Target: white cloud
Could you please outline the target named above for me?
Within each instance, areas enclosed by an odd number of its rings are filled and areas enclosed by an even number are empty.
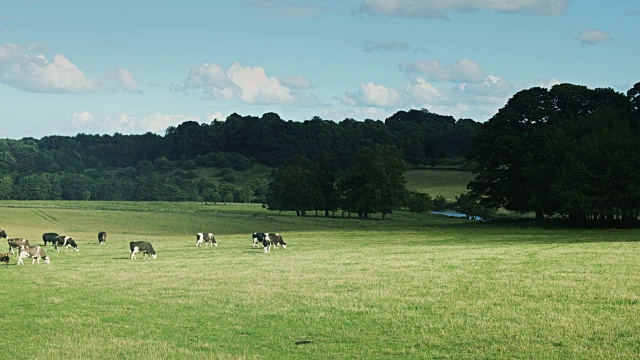
[[[549,16],[558,16],[565,13],[571,1],[572,0],[361,0],[358,8],[361,13],[384,16],[418,18],[437,19],[447,18],[447,13],[456,12],[466,12],[482,10],[490,10],[508,13],[519,13]]]
[[[212,112],[208,112],[205,114],[205,118],[208,123],[210,123],[214,121],[214,120],[221,121],[225,121],[227,116],[228,115],[224,115],[220,112],[210,113]]]
[[[21,90],[45,93],[88,93],[107,90],[114,87],[118,88],[122,87],[127,91],[140,92],[139,86],[135,82],[131,73],[124,69],[118,69],[112,74],[101,80],[88,77],[76,64],[62,54],[54,54],[50,61],[42,52],[38,52],[44,49],[41,45],[35,44],[26,48],[9,43],[0,46],[0,82],[7,84]]]
[[[487,75],[481,82],[447,84],[438,84],[432,83],[418,76],[411,77],[410,84],[400,89],[389,88],[383,85],[368,83],[360,85],[359,90],[342,96],[340,100],[343,105],[361,110],[366,109],[378,109],[377,113],[402,110],[409,108],[424,108],[443,115],[451,115],[458,118],[471,118],[477,121],[485,121],[495,114],[507,101],[513,94],[524,87],[519,84],[514,84],[493,75]],[[337,113],[333,109],[330,113]]]
[[[115,83],[119,87],[123,88],[125,91],[130,92],[142,94],[142,92],[140,88],[140,84],[136,82],[131,72],[125,69],[118,68],[112,72],[112,76],[115,81]]]
[[[448,66],[442,66],[439,61],[419,61],[408,63],[404,63],[399,66],[401,70],[411,76],[418,74],[427,75],[431,81],[464,82],[482,82],[486,77],[486,72],[480,65],[468,59],[464,59]]]
[[[592,45],[600,43],[608,42],[613,40],[609,32],[602,30],[585,30],[578,35],[576,39],[584,44]]]
[[[71,124],[75,127],[82,127],[90,124],[94,122],[95,120],[94,115],[87,111],[81,111],[83,112],[79,112],[72,114]]]
[[[110,116],[105,116],[97,119],[93,114],[87,111],[83,111],[72,114],[70,122],[73,128],[80,132],[89,133],[104,133],[111,134],[116,132],[126,134],[140,134],[148,132],[163,134],[169,126],[176,126],[187,120],[199,121],[201,117],[197,116],[172,114],[162,114],[158,113],[141,116],[130,115],[125,113],[121,113]]]
[[[302,77],[292,77],[281,80],[279,78],[267,76],[266,71],[260,66],[243,66],[237,62],[226,69],[217,64],[206,63],[196,67],[192,67],[186,80],[180,85],[174,86],[174,90],[188,92],[193,90],[201,92],[204,98],[211,100],[237,100],[246,104],[281,104],[305,106],[315,106],[318,102],[317,98],[313,95],[294,90],[300,88],[312,86],[310,81]]]
[[[359,86],[359,90],[355,92],[345,94],[340,98],[342,104],[349,106],[369,106],[383,108],[395,107],[400,105],[401,95],[397,90],[369,82]]]

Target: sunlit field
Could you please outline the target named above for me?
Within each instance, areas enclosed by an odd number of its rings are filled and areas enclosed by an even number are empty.
[[[63,202],[30,201],[0,203],[0,225],[10,237],[24,237],[40,245],[44,231],[75,237],[81,251],[54,251],[52,246],[45,247],[52,264],[32,265],[30,258],[20,267],[14,255],[8,267],[0,266],[2,325],[5,342],[3,359],[498,359],[631,359],[640,357],[640,247],[637,230],[587,230],[540,227],[533,222],[491,223],[396,211],[384,221],[318,217],[298,218],[291,214],[272,213],[255,204],[206,205],[199,203]],[[265,254],[260,247],[252,247],[251,232],[280,232],[288,245]],[[159,258],[130,260],[128,243],[135,240],[147,240],[153,244]],[[196,248],[196,232],[213,232],[220,246]],[[107,231],[107,243],[99,246],[97,232]]]
[[[414,169],[406,172],[405,177],[407,181],[407,189],[428,193],[433,199],[437,196],[443,196],[449,201],[454,201],[457,196],[468,191],[466,188],[467,184],[473,179],[474,174],[469,171],[434,169]]]

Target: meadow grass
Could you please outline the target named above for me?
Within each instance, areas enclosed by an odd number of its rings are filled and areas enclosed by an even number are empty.
[[[318,217],[298,218],[289,213],[273,213],[251,204],[205,205],[196,203],[34,202],[0,203],[1,225],[11,237],[25,237],[40,244],[42,233],[52,231],[75,237],[81,250],[55,252],[51,246],[45,247],[52,264],[17,266],[15,256],[8,268],[0,268],[3,331],[5,344],[2,357],[20,359],[509,359],[625,359],[640,358],[640,247],[637,230],[589,230],[540,227],[533,222],[485,223],[432,215],[395,212],[384,221]],[[289,246],[266,253],[250,244],[252,231],[279,231]],[[150,240],[159,255],[157,260],[129,260],[129,241]],[[219,247],[195,248],[196,233],[206,231],[215,233]],[[97,232],[108,231],[107,244],[98,245]]]
[[[432,169],[416,169],[405,172],[406,185],[408,189],[429,194],[433,199],[437,196],[442,196],[449,201],[455,201],[456,196],[467,192],[466,185],[474,178],[474,174],[470,171],[460,170]]]

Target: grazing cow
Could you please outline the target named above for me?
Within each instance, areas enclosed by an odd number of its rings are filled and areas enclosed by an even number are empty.
[[[44,242],[44,246],[47,246],[47,243],[50,243],[55,244],[56,242],[56,238],[60,235],[56,233],[44,233],[42,237],[42,238]]]
[[[1,253],[0,251],[0,262],[3,262],[5,265],[5,267],[8,267],[9,262],[11,255],[10,253]]]
[[[4,229],[0,229],[0,238],[5,238],[6,240],[7,236],[7,235]]]
[[[265,254],[266,253],[270,253],[270,250],[272,245],[270,237],[268,233],[263,233],[263,238],[262,242]]]
[[[29,246],[29,241],[23,238],[12,238],[7,240],[7,241],[9,245],[9,251],[13,254],[14,254],[13,250],[15,247],[17,253],[21,252],[20,251],[21,246]]]
[[[195,246],[200,247],[203,242],[205,243],[205,247],[210,244],[212,246],[218,246],[217,242],[213,234],[211,233],[197,233],[197,242]]]
[[[98,238],[99,244],[104,244],[106,242],[107,234],[107,233],[103,231],[98,233]]]
[[[135,253],[139,252],[143,253],[143,260],[147,254],[151,257],[155,259],[156,259],[156,253],[152,246],[149,242],[145,241],[138,241],[136,242],[130,242],[131,255],[130,256],[131,260],[136,259]]]
[[[54,242],[56,251],[59,252],[58,246],[59,247],[60,246],[65,247],[65,251],[70,247],[74,248],[76,252],[77,251],[80,251],[79,250],[78,246],[73,238],[69,236],[57,236]]]
[[[271,244],[277,248],[280,244],[284,248],[286,248],[286,244],[283,240],[280,234],[276,233],[269,233],[269,236],[271,240]]]
[[[33,264],[37,261],[38,265],[40,263],[40,259],[44,259],[45,263],[50,264],[50,258],[46,254],[43,248],[39,246],[23,246],[20,248],[20,252],[17,265],[24,265],[23,259],[29,257],[33,259],[31,264]]]
[[[267,235],[267,233],[253,233],[252,236],[252,247],[259,246],[258,244],[262,244],[264,240],[265,235]]]

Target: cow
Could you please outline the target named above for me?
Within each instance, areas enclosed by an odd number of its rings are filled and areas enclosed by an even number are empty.
[[[73,238],[69,236],[57,236],[54,242],[56,251],[59,252],[58,246],[59,247],[60,246],[65,247],[65,251],[70,247],[74,248],[76,252],[77,251],[80,251],[79,250],[78,246]]]
[[[145,241],[138,241],[136,242],[130,242],[130,248],[131,252],[130,256],[131,260],[136,259],[135,253],[139,252],[143,253],[143,260],[147,254],[154,259],[156,259],[156,253],[152,246],[149,242]]]
[[[252,247],[259,246],[259,244],[262,244],[266,233],[257,233],[257,232],[252,234]]]
[[[200,247],[203,242],[205,243],[205,247],[210,244],[212,245],[210,246],[218,246],[218,244],[213,234],[211,233],[197,233],[197,242],[195,246]]]
[[[105,244],[107,237],[107,233],[103,231],[102,231],[98,233],[98,238],[99,244]]]
[[[29,241],[23,238],[9,238],[11,239],[7,239],[7,241],[9,245],[9,251],[13,254],[14,254],[13,250],[15,247],[17,253],[21,252],[20,251],[21,246],[29,246]]]
[[[262,242],[265,254],[266,253],[270,253],[270,250],[272,245],[270,237],[268,233],[263,233],[262,236]]]
[[[7,235],[4,229],[0,229],[0,238],[2,238],[6,239],[7,237]]]
[[[271,244],[277,248],[279,245],[283,245],[281,246],[286,249],[286,244],[283,240],[281,235],[277,233],[269,233],[269,237],[271,240]]]
[[[0,262],[3,262],[5,265],[5,267],[8,267],[9,262],[11,255],[10,253],[1,253],[0,251]]]
[[[51,242],[49,243],[55,244],[56,242],[56,238],[60,235],[57,233],[45,233],[42,235],[43,243],[44,241],[44,246],[47,246],[47,243]]]
[[[39,246],[23,246],[20,248],[20,252],[17,265],[24,265],[23,259],[29,257],[33,259],[31,264],[33,264],[37,261],[38,264],[40,264],[40,259],[44,260],[46,264],[50,264],[50,258],[46,254],[43,248]]]

